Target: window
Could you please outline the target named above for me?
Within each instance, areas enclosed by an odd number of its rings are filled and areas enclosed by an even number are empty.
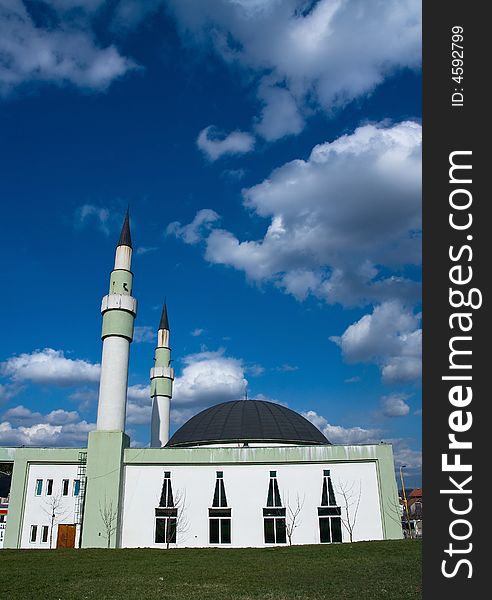
[[[209,544],[231,544],[231,508],[227,508],[227,500],[222,471],[216,471],[216,480],[212,506],[209,510]]]
[[[42,493],[43,484],[43,480],[41,479],[37,479],[36,482],[35,490],[35,494],[36,496],[40,496]]]
[[[155,526],[155,543],[176,543],[177,539],[178,519],[178,509],[174,507],[174,503],[171,479],[171,472],[164,472],[164,477],[159,505],[155,510],[156,523]]]
[[[177,519],[174,517],[156,517],[155,543],[176,543],[177,535]]]
[[[42,534],[41,539],[42,543],[47,543],[48,541],[49,527],[47,526],[43,526],[42,529]]]
[[[69,481],[68,479],[64,479],[63,481],[62,479],[62,495],[64,496],[68,496],[69,492]]]
[[[265,543],[279,543],[286,543],[286,521],[284,516],[280,518],[264,518],[264,529]]]
[[[31,525],[30,534],[30,541],[31,543],[35,543],[37,538],[37,525]]]
[[[73,483],[73,494],[74,496],[78,496],[80,493],[80,481],[79,479],[75,479]]]
[[[277,480],[277,471],[270,471],[270,478],[267,497],[267,508],[263,508],[264,524],[264,537],[265,543],[276,544],[282,544],[287,542],[286,529],[286,508],[282,507],[282,503]]]
[[[330,470],[325,469],[323,472],[323,478],[321,498],[321,505],[318,509],[320,538],[320,543],[329,543],[342,542],[341,508],[337,505],[334,488],[332,483]]]
[[[53,487],[53,479],[49,479],[47,480],[46,489],[46,494],[47,496],[51,496],[52,495]]]

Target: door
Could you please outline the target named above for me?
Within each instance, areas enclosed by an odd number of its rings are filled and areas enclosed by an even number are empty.
[[[76,525],[72,524],[61,524],[58,526],[57,543],[56,548],[75,548]]]

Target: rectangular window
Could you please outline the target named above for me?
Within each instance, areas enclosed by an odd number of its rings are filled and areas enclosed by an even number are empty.
[[[79,479],[75,479],[73,483],[73,494],[74,496],[78,496],[80,493],[80,481]]]
[[[177,519],[173,517],[168,518],[156,518],[155,543],[176,543],[177,535]]]
[[[62,495],[64,496],[68,496],[69,492],[69,481],[68,479],[64,479],[62,482]]]
[[[231,544],[231,518],[211,518],[209,521],[209,544]]]
[[[282,544],[287,542],[286,529],[286,522],[285,518],[264,518],[264,525],[265,543],[275,543]]]
[[[48,541],[49,527],[47,526],[43,526],[42,529],[42,536],[41,540],[43,543],[47,543]]]
[[[46,495],[48,496],[52,495],[53,487],[53,479],[49,479],[47,480],[46,489]]]
[[[326,517],[319,519],[320,533],[320,541],[323,543],[338,543],[342,542],[342,532],[341,517]]]
[[[319,520],[320,532],[320,539],[321,543],[330,543],[331,541],[330,524],[330,519],[329,518],[320,518]]]
[[[31,525],[30,534],[30,541],[31,543],[35,543],[37,538],[37,525]]]
[[[42,493],[43,484],[43,480],[41,479],[37,479],[36,482],[35,490],[35,494],[36,496],[40,496]]]

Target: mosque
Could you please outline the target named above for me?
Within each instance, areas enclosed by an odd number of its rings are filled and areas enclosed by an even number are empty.
[[[8,514],[4,535],[4,548],[109,547],[149,547],[166,549],[176,547],[267,547],[276,545],[333,543],[402,538],[402,531],[391,444],[359,445],[333,445],[315,426],[296,412],[278,404],[257,400],[240,400],[216,404],[194,416],[169,438],[170,412],[174,374],[171,364],[170,329],[166,305],[158,329],[153,369],[150,373],[152,407],[150,448],[131,448],[125,429],[129,355],[138,303],[133,296],[132,246],[128,213],[119,238],[108,294],[102,299],[102,358],[96,430],[89,433],[87,448],[0,448],[0,463],[13,463]]]

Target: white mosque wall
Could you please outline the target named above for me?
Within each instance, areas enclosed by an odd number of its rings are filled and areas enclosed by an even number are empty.
[[[271,545],[264,543],[263,510],[266,506],[271,471],[276,471],[282,506],[295,508],[298,496],[303,505],[292,538],[292,544],[320,544],[318,509],[321,502],[323,470],[330,469],[337,502],[344,516],[344,504],[339,487],[352,488],[349,500],[352,514],[357,504],[359,487],[361,491],[360,502],[353,532],[353,541],[383,539],[377,469],[374,461],[329,464],[232,464],[215,465],[129,465],[125,467],[121,547],[148,547],[165,548],[165,544],[155,543],[155,510],[158,506],[165,472],[170,472],[174,497],[182,497],[179,508],[183,513],[183,522],[178,526],[177,543],[171,546],[186,547],[198,547],[217,546],[209,543],[209,524],[208,509],[212,507],[217,471],[222,471],[228,506],[232,510],[231,543],[223,546],[232,547],[262,547]],[[343,542],[349,541],[348,532],[343,528]]]
[[[53,505],[55,514],[51,536],[52,541],[51,547],[56,549],[58,530],[58,525],[63,524],[75,524],[76,494],[77,464],[30,464],[25,495],[20,547],[25,548],[50,549],[50,533],[53,510]],[[47,540],[43,542],[43,530],[47,526]],[[31,540],[33,527],[36,527],[35,540]],[[47,489],[49,480],[53,481],[51,490]],[[43,482],[39,488],[38,480]],[[64,484],[65,479],[69,484]]]

